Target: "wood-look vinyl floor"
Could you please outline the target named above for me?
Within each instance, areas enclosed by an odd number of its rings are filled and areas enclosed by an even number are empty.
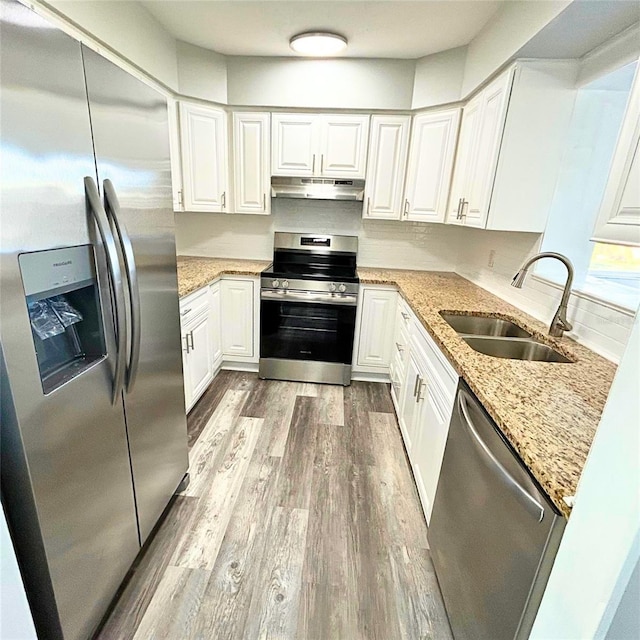
[[[272,639],[283,640],[448,640],[452,637],[428,549],[426,525],[400,435],[387,385],[355,382],[349,387],[258,380],[256,374],[222,371],[188,416],[191,484],[177,496],[131,574],[97,639],[237,640]]]

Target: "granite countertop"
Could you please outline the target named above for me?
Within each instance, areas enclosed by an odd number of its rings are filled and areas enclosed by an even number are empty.
[[[268,266],[271,262],[220,258],[215,258],[188,256],[177,256],[178,285],[179,296],[183,297],[195,291],[223,275],[259,276],[262,270]]]
[[[571,510],[562,498],[574,495],[617,367],[614,364],[569,338],[549,338],[548,327],[512,305],[454,273],[364,268],[358,268],[361,283],[394,285],[461,376],[467,383],[559,510],[568,518]],[[535,338],[550,345],[574,361],[569,364],[522,361],[496,358],[474,351],[439,315],[440,311],[467,312],[511,319],[532,333]],[[178,256],[179,295],[185,296],[222,275],[239,275],[258,276],[269,262]]]
[[[601,416],[616,369],[614,364],[569,338],[549,338],[548,327],[512,305],[454,273],[360,268],[359,273],[362,284],[394,284],[426,329],[442,349],[455,369],[467,383],[559,510],[568,517],[571,510],[562,499],[574,494]],[[440,317],[439,311],[472,312],[487,316],[512,319],[540,340],[553,347],[575,362],[567,364],[521,361],[491,357],[475,351]]]

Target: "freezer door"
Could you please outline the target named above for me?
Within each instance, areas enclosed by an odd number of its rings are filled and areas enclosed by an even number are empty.
[[[117,353],[108,272],[103,248],[88,212],[84,182],[86,177],[96,178],[80,44],[41,19],[20,3],[3,0],[0,9],[0,55],[2,62],[0,97],[2,234],[0,241],[0,333],[7,368],[2,383],[2,497],[18,549],[40,636],[72,640],[87,639],[97,625],[139,550],[123,405],[111,403]],[[20,254],[66,247],[87,247],[86,254],[94,272],[98,297],[91,323],[80,328],[81,344],[97,343],[104,352],[62,384],[43,387],[32,327],[25,287],[20,268]],[[105,343],[82,337],[83,328],[103,334]],[[67,260],[53,260],[48,268],[55,270],[70,266]],[[50,589],[33,572],[46,572]],[[35,556],[41,559],[37,568],[29,564]]]
[[[122,266],[130,275],[128,380],[124,398],[141,542],[145,541],[187,470],[188,460],[186,418],[184,401],[175,244],[166,99],[156,91],[92,51],[83,48],[88,96],[100,187],[113,221],[122,238]]]

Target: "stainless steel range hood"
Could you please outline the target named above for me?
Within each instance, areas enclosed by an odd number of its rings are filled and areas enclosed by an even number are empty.
[[[272,176],[271,181],[271,197],[285,198],[332,200],[343,200],[362,201],[364,197],[364,191],[365,181],[361,179],[341,179],[306,177],[292,177]]]

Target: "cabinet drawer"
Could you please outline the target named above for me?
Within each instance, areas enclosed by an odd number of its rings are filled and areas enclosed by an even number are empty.
[[[433,382],[439,389],[439,395],[445,400],[446,404],[452,404],[455,394],[458,381],[458,375],[440,349],[422,326],[416,318],[412,333],[412,349],[417,350],[428,364],[433,376]]]
[[[209,287],[206,286],[180,300],[180,322],[182,328],[191,323],[204,312],[207,312],[209,308]]]

